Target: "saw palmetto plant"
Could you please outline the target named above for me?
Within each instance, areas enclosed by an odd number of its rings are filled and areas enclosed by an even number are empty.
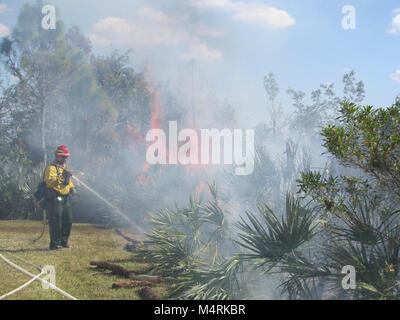
[[[280,191],[271,198],[274,206],[270,206],[269,197],[259,197],[259,190],[266,191],[265,177],[270,177],[268,170],[269,158],[264,156],[260,163],[261,171],[255,171],[257,180],[251,181],[254,192],[248,192],[249,184],[244,186],[248,193],[243,196],[247,207],[249,199],[257,204],[258,214],[248,211],[237,224],[239,235],[235,241],[241,248],[241,252],[232,255],[236,260],[229,260],[214,253],[212,263],[199,253],[208,251],[216,243],[220,246],[221,237],[216,237],[211,241],[203,239],[207,233],[200,232],[205,211],[203,207],[195,205],[195,209],[189,208],[190,214],[181,214],[190,224],[176,230],[174,236],[183,235],[184,248],[189,248],[190,263],[186,262],[184,272],[180,273],[181,280],[176,287],[178,296],[185,298],[234,298],[232,283],[240,283],[238,292],[242,292],[241,282],[236,282],[239,267],[251,266],[259,270],[266,276],[276,277],[280,283],[282,297],[292,299],[400,299],[399,250],[400,221],[399,180],[396,175],[399,167],[398,155],[399,145],[398,129],[400,101],[392,108],[374,110],[370,107],[359,108],[353,104],[343,103],[339,125],[328,126],[322,133],[325,138],[325,146],[337,159],[340,166],[334,170],[340,172],[340,176],[333,176],[329,167],[323,173],[307,171],[302,173],[297,183],[299,198],[287,194],[285,209],[280,211],[271,208],[279,208]],[[216,219],[222,214],[214,206],[208,206],[210,222],[225,221]],[[351,270],[353,277],[347,277],[345,270]],[[274,190],[281,190],[282,183],[278,183]],[[154,247],[162,240],[154,238]],[[291,159],[295,150],[289,147]],[[172,229],[163,236],[173,234]],[[351,286],[344,285],[349,279]],[[308,201],[307,206],[301,201]],[[226,266],[237,266],[230,269]],[[295,173],[289,175],[293,179]]]
[[[164,209],[151,216],[151,221],[154,227],[147,236],[147,242],[151,248],[140,250],[137,255],[140,258],[151,263],[155,272],[160,272],[165,276],[171,276],[189,269],[196,263],[199,247],[199,239],[200,231],[194,222],[193,216],[199,211],[193,210],[194,202],[192,198],[190,204],[187,208]]]
[[[243,261],[237,257],[232,257],[224,262],[213,266],[194,269],[187,273],[182,277],[181,277],[172,291],[171,298],[190,300],[228,300],[241,298],[243,293],[239,281],[239,275],[243,270]]]
[[[368,246],[362,243],[349,242],[345,243],[335,243],[332,247],[328,248],[327,256],[330,262],[326,264],[332,269],[338,271],[345,265],[353,265],[356,271],[357,283],[357,289],[343,292],[343,298],[354,299],[399,299],[399,286],[398,265],[399,243],[395,244],[391,241],[384,241],[379,245]]]
[[[255,267],[272,276],[279,276],[281,280],[281,294],[290,299],[399,299],[399,252],[400,248],[398,200],[371,189],[365,181],[354,179],[344,179],[341,184],[332,180],[330,186],[319,176],[318,188],[311,188],[322,205],[328,199],[332,206],[323,211],[324,206],[315,204],[316,210],[307,209],[291,196],[287,195],[286,210],[281,219],[266,205],[259,207],[259,217],[251,213],[247,213],[247,220],[243,219],[238,225],[241,231],[239,243],[246,251],[239,255],[241,259],[252,262]],[[355,270],[355,287],[351,289],[345,288],[342,282],[344,278],[343,269],[349,266]]]
[[[198,198],[192,196],[185,207],[176,207],[172,209],[164,209],[159,211],[151,216],[152,230],[148,233],[146,242],[149,247],[139,250],[135,257],[151,264],[153,271],[171,279],[172,283],[171,297],[182,299],[231,299],[239,292],[236,277],[240,267],[240,262],[228,259],[229,255],[232,250],[230,236],[227,231],[226,212],[219,201],[215,184],[209,184],[210,200],[203,204]]]
[[[286,197],[286,211],[281,219],[265,204],[257,206],[261,217],[261,222],[252,212],[247,212],[247,217],[248,221],[243,218],[237,225],[242,233],[238,235],[241,239],[238,243],[250,252],[244,253],[240,256],[246,260],[253,261],[260,268],[265,269],[265,273],[269,271],[282,260],[286,259],[291,253],[306,242],[311,240],[317,231],[317,224],[315,224],[315,215],[312,210],[307,209],[301,206],[299,201],[289,194]]]
[[[284,275],[280,287],[282,294],[287,296],[290,299],[323,299],[324,288],[331,284],[332,289],[337,281],[329,281],[337,278],[335,274],[316,257],[309,254],[307,256],[299,251],[295,251],[288,255],[286,259],[281,262],[275,273],[277,274]]]

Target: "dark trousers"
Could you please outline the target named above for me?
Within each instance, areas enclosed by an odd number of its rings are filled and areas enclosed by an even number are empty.
[[[48,209],[49,215],[50,241],[50,247],[67,244],[71,232],[72,222],[72,209],[69,197],[67,196],[60,196],[49,199],[49,205]]]

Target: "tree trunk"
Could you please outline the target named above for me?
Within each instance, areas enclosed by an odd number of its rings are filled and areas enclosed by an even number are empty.
[[[159,276],[151,275],[137,274],[136,272],[128,270],[116,264],[105,261],[91,261],[90,264],[102,269],[109,270],[114,274],[117,275],[133,280],[144,281],[148,281],[152,283],[159,283],[163,282],[162,278]]]
[[[42,112],[41,127],[42,143],[43,161],[45,167],[47,163],[47,159],[46,142],[45,126],[46,118],[46,108],[44,104],[42,104]]]
[[[143,300],[160,300],[160,296],[159,298],[149,287],[145,287],[141,289],[140,289],[137,291],[140,296],[141,296]]]
[[[130,288],[146,286],[151,286],[155,284],[153,283],[148,281],[144,281],[134,280],[133,281],[125,282],[116,282],[112,284],[112,288]]]

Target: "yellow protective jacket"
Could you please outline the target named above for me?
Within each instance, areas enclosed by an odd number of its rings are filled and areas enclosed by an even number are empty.
[[[63,172],[63,168],[66,168],[65,163],[64,165],[60,165],[55,162],[52,163],[46,166],[44,174],[44,180],[47,186],[48,187],[54,190],[61,195],[68,195],[74,186],[71,178],[68,185],[64,185],[65,177],[64,179]],[[57,171],[56,164],[58,167],[58,173]]]

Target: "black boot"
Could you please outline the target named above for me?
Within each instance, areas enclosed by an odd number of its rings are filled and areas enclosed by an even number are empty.
[[[61,250],[63,247],[59,245],[50,244],[49,249],[52,250]]]

